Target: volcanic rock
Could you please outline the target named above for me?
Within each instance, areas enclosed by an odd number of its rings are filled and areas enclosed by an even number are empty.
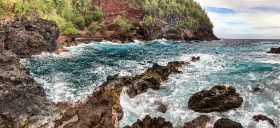
[[[271,48],[270,51],[266,52],[269,53],[280,54],[280,47],[276,48]]]
[[[32,77],[30,77],[28,68],[20,64],[19,60],[16,55],[10,51],[3,50],[0,54],[0,115],[0,127],[37,127],[36,124],[40,124],[39,122],[45,121],[47,120],[51,120],[55,114],[55,106],[51,101],[47,99],[46,94],[42,86],[35,81]]]
[[[202,115],[198,117],[193,120],[194,121],[189,122],[185,122],[183,126],[181,127],[177,127],[180,128],[206,128],[207,123],[211,120],[211,117],[210,117],[206,115]]]
[[[161,102],[160,102],[156,105],[158,105],[156,109],[158,109],[156,110],[162,113],[165,113],[166,112],[168,107],[166,106],[168,105]]]
[[[107,128],[118,127],[118,122],[123,116],[122,108],[120,104],[120,95],[124,87],[128,88],[127,92],[130,97],[133,97],[147,91],[148,88],[156,89],[160,89],[161,80],[162,81],[166,80],[169,74],[179,72],[178,67],[188,63],[181,61],[176,61],[174,62],[169,62],[167,66],[161,66],[157,64],[148,69],[143,73],[139,75],[133,76],[120,76],[116,75],[107,77],[107,81],[103,82],[100,86],[96,87],[94,92],[88,96],[86,100],[77,107],[76,113],[79,119],[78,121],[72,122],[64,126],[71,127],[102,127]],[[163,121],[160,117],[157,122]],[[158,125],[159,126],[165,126],[165,123]],[[57,122],[61,125],[61,120]],[[72,116],[76,114],[73,113]]]
[[[254,92],[260,93],[264,92],[264,90],[258,87],[255,88],[251,91]]]
[[[142,121],[138,119],[137,122],[133,123],[132,126],[126,126],[123,128],[173,128],[172,123],[169,121],[165,121],[165,119],[161,117],[159,117],[151,118],[151,117],[147,115]]]
[[[188,105],[189,109],[191,109],[197,112],[207,113],[216,111],[219,112],[225,112],[231,109],[237,108],[240,107],[243,101],[243,98],[238,95],[240,94],[236,92],[235,88],[231,87],[233,86],[228,87],[217,85],[216,85],[210,90],[204,90],[200,92],[198,92],[192,95],[189,100]]]
[[[13,21],[8,21],[7,23],[0,25],[0,42],[4,42],[4,49],[9,50],[10,50],[16,54],[20,57],[29,57],[32,55],[39,54],[43,52],[53,52],[56,48],[57,45],[56,40],[58,38],[59,34],[59,30],[57,25],[54,21],[50,21],[41,19],[30,20],[24,19],[17,19]]]
[[[193,56],[191,61],[195,62],[196,61],[200,60],[200,56],[197,57]]]
[[[274,127],[276,127],[276,126],[273,120],[266,116],[261,114],[253,116],[253,120],[257,122],[261,121],[259,120],[263,121],[267,121],[269,123]]]
[[[227,118],[222,118],[218,120],[217,120],[214,125],[214,128],[243,128],[241,124],[237,122],[235,122]]]

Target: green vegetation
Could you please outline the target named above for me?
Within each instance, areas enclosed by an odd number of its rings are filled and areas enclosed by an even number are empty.
[[[103,15],[102,8],[97,6],[92,7],[91,0],[0,0],[0,20],[5,17],[8,18],[21,17],[32,18],[39,17],[45,19],[54,21],[57,23],[62,34],[69,35],[74,35],[79,33],[77,29],[83,30],[88,27],[94,22],[98,21],[98,25],[102,21]],[[108,27],[103,25],[102,23],[101,26],[96,26],[103,30]],[[55,11],[58,16],[53,14]]]
[[[11,13],[13,8],[14,4],[13,0],[1,0],[0,3],[0,17],[2,20],[2,17],[6,16],[10,16],[13,14]]]
[[[150,16],[146,16],[142,19],[144,20],[140,22],[140,26],[144,29],[148,29],[146,28],[153,22],[153,18],[149,15]]]
[[[13,15],[15,15],[19,17],[31,17],[38,16],[43,17],[41,16],[46,15],[54,11],[54,4],[52,0],[15,0],[1,0],[0,3],[0,9],[5,15],[2,16],[13,17]]]
[[[75,27],[72,23],[73,22],[66,21],[62,18],[59,16],[43,16],[45,17],[41,17],[44,19],[54,21],[56,22],[59,28],[60,32],[62,32],[62,34],[67,35],[74,35],[79,34],[78,30]]]
[[[54,0],[55,5],[57,10],[56,13],[68,21],[70,21],[75,24],[78,28],[82,30],[86,27],[87,27],[92,24],[91,23],[96,21],[101,22],[103,18],[103,15],[102,8],[97,6],[92,7],[91,2],[91,0]],[[94,11],[90,11],[93,9],[94,9]]]
[[[105,31],[107,31],[107,26],[104,24],[100,24],[96,21],[97,22],[93,22],[88,28],[88,30],[87,34],[89,35],[93,35],[98,31],[102,32],[101,33],[101,34],[105,34]]]
[[[123,20],[125,19],[121,16],[117,16],[114,20],[113,23],[115,31],[117,31],[120,36],[125,36],[129,34],[135,29],[134,25],[127,20]]]
[[[177,25],[178,27],[183,28],[196,29],[199,25],[203,26],[207,26],[213,28],[213,26],[207,14],[201,7],[198,3],[193,0],[130,0],[130,2],[135,3],[133,4],[137,6],[141,6],[145,9],[146,15],[142,22],[142,23],[144,27],[148,25],[143,23],[150,23],[148,21],[151,19],[163,19],[164,16],[175,13],[178,17],[182,18],[179,24],[178,22]],[[152,18],[147,19],[150,15]]]
[[[108,15],[104,16],[102,10],[102,6],[94,6],[91,4],[91,0],[0,0],[0,20],[4,18],[25,17],[29,18],[33,18],[40,17],[45,19],[54,21],[57,23],[62,34],[69,35],[74,35],[79,33],[78,30],[85,30],[87,27],[88,29],[87,35],[92,35],[99,31],[103,34],[107,29],[106,23],[107,25],[108,21]],[[186,28],[194,30],[200,26],[204,26],[214,28],[206,12],[202,9],[200,5],[193,0],[128,0],[133,4],[138,7],[142,7],[145,11],[145,15],[143,19],[144,20],[140,22],[140,26],[145,29],[148,29],[149,25],[154,22],[158,19],[165,20],[170,15],[178,17],[176,23],[173,23],[179,28]],[[133,32],[135,29],[134,25],[123,17],[119,16],[114,19],[113,23],[115,30],[115,32],[121,36],[125,36]]]

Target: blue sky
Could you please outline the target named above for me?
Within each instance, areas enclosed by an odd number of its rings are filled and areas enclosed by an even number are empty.
[[[205,9],[214,25],[214,33],[220,38],[227,38],[250,39],[280,39],[280,0],[195,0]]]

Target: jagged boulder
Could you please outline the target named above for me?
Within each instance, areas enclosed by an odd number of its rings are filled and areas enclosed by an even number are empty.
[[[280,47],[276,48],[271,48],[270,51],[266,52],[269,53],[280,54]]]
[[[55,115],[52,112],[55,108],[54,104],[49,100],[47,99],[46,94],[42,86],[35,81],[29,74],[28,68],[20,64],[19,60],[15,54],[10,51],[5,50],[1,53],[0,51],[0,102],[0,127],[39,127],[35,124],[41,124],[37,122],[49,120],[49,115]]]
[[[16,19],[13,21],[8,21],[8,22],[4,24],[0,24],[0,42],[4,42],[4,47],[6,50],[10,50],[16,54],[20,57],[29,57],[32,55],[39,54],[43,52],[53,52],[56,48],[57,45],[56,40],[59,36],[59,30],[57,25],[55,22],[41,19],[30,20],[26,19]]]
[[[240,107],[243,101],[243,98],[238,95],[240,94],[236,92],[235,88],[231,87],[233,86],[228,87],[224,86],[216,85],[210,90],[204,90],[196,93],[191,96],[189,100],[188,105],[189,109],[191,109],[197,112],[207,113],[216,111],[217,112],[224,112],[229,110],[232,109]]]
[[[151,117],[147,115],[142,121],[138,119],[137,122],[133,123],[132,126],[126,126],[123,128],[173,128],[172,123],[169,121],[165,121],[165,119],[161,117],[159,117],[151,118]]]
[[[160,102],[159,103],[158,101],[156,110],[162,113],[165,113],[167,110],[168,109],[167,104]]]
[[[256,115],[252,117],[254,121],[258,122],[261,121],[266,121],[274,127],[276,127],[276,125],[273,120],[266,116],[261,114],[257,115]]]
[[[214,125],[214,128],[243,128],[241,124],[242,123],[235,122],[227,118],[222,118],[218,120],[217,120]]]
[[[185,122],[183,126],[177,128],[206,128],[207,123],[211,120],[211,117],[210,117],[206,115],[202,115],[196,118],[192,121],[188,122]]]

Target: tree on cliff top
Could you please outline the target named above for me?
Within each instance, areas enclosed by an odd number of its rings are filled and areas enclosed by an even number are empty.
[[[145,11],[146,18],[150,16],[154,19],[163,19],[169,15],[174,14],[176,14],[179,18],[180,22],[174,23],[180,28],[184,28],[195,29],[199,26],[209,27],[213,30],[213,25],[209,18],[207,14],[201,7],[198,3],[193,0],[128,0],[131,2],[135,5],[138,6],[142,6]],[[144,18],[144,20],[148,20],[146,19]]]

